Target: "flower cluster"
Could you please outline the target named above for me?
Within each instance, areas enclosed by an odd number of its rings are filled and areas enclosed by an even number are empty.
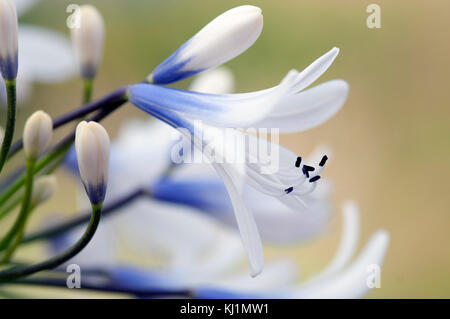
[[[0,170],[22,147],[26,156],[25,169],[4,182],[5,192],[0,195],[0,218],[20,204],[21,209],[14,224],[0,242],[0,263],[7,263],[21,245],[38,240],[48,240],[54,257],[36,264],[13,266],[0,272],[0,283],[11,281],[46,270],[56,269],[69,261],[81,264],[86,274],[83,285],[93,289],[125,292],[140,297],[169,294],[182,295],[186,292],[200,298],[232,297],[243,298],[321,298],[361,297],[371,288],[366,281],[367,266],[382,264],[389,240],[387,232],[381,229],[373,235],[361,254],[351,263],[357,247],[359,229],[357,205],[351,201],[343,206],[343,236],[334,259],[324,271],[300,285],[296,284],[298,268],[293,260],[269,261],[264,269],[263,243],[289,245],[302,243],[323,233],[332,214],[330,201],[331,185],[322,175],[331,155],[330,147],[322,146],[310,157],[299,155],[280,145],[278,139],[269,139],[266,133],[293,133],[310,129],[329,120],[345,103],[350,88],[344,80],[332,80],[309,88],[332,64],[340,51],[335,46],[301,71],[293,69],[274,87],[246,93],[233,93],[235,85],[232,72],[221,66],[249,49],[261,34],[263,27],[262,9],[249,5],[239,6],[219,15],[156,67],[144,81],[120,88],[100,99],[92,101],[94,81],[100,67],[104,49],[105,27],[101,13],[91,5],[81,6],[76,14],[79,24],[70,31],[80,77],[84,82],[82,106],[54,119],[42,111],[35,112],[26,122],[22,140],[12,145],[15,121],[16,77],[21,73],[16,8],[12,0],[0,0],[0,69],[5,83],[8,113],[0,157]],[[78,172],[84,187],[83,203],[89,201],[89,213],[78,218],[31,234],[25,233],[30,211],[52,196],[56,188],[56,179],[50,174],[62,161],[74,172]],[[107,131],[99,122],[128,101],[160,121],[130,120],[111,144]],[[151,264],[147,269],[125,262],[118,247],[125,245],[147,260],[158,260],[158,265]],[[52,146],[53,131],[73,121],[78,121],[77,128]],[[191,76],[197,76],[188,91],[166,86]],[[235,270],[246,255],[251,277]],[[42,278],[42,285],[63,285],[55,278]],[[204,161],[191,163],[185,159],[192,152]],[[107,275],[107,280],[97,280],[100,272]],[[88,223],[81,232],[75,227]],[[100,216],[107,219],[100,225]]]

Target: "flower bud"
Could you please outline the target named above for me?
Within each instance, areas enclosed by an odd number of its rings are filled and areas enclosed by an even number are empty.
[[[37,179],[34,184],[33,189],[32,202],[32,206],[35,206],[44,202],[50,199],[53,195],[57,188],[57,181],[55,176],[51,175],[42,176]]]
[[[13,0],[0,0],[0,67],[2,75],[5,80],[13,80],[17,77],[18,65],[18,24],[16,8]]]
[[[216,67],[230,60],[239,55],[249,48],[257,39],[262,31],[263,23],[263,17],[260,8],[249,5],[244,5],[229,10],[217,17],[202,29],[155,69],[151,75],[146,80],[151,83],[165,84],[177,81],[203,71],[207,69]]]
[[[95,77],[103,56],[104,34],[104,22],[102,16],[96,8],[90,5],[84,5],[79,8],[78,17],[79,24],[74,26],[71,30],[71,35],[73,44],[80,68],[81,76],[86,79],[91,79]]]
[[[105,196],[108,177],[110,145],[109,135],[104,128],[99,124],[95,122],[88,122],[84,121],[77,125],[76,134],[75,145],[79,170],[85,189],[90,200],[93,205],[101,204],[104,200]]]
[[[25,154],[28,159],[35,160],[45,151],[49,144],[52,136],[53,130],[53,123],[51,117],[46,113],[42,111],[37,111],[31,115],[28,119],[25,124],[23,136],[23,142]]]

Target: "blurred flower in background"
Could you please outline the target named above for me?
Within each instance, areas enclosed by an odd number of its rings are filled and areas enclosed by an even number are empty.
[[[381,230],[373,235],[361,254],[352,262],[359,240],[359,212],[356,204],[350,201],[343,206],[343,226],[340,244],[330,264],[316,275],[300,284],[298,266],[295,261],[289,258],[270,260],[260,276],[250,279],[247,272],[240,267],[246,255],[240,241],[231,203],[222,181],[208,163],[186,164],[174,164],[171,160],[174,144],[182,135],[165,124],[151,120],[134,120],[126,121],[112,147],[111,173],[106,204],[142,188],[146,195],[115,211],[115,215],[106,217],[92,242],[77,256],[71,261],[92,273],[101,268],[109,278],[103,284],[116,289],[125,289],[140,297],[145,297],[145,291],[189,291],[193,296],[201,298],[361,298],[372,288],[366,284],[367,268],[373,264],[382,265],[389,241],[388,232]],[[263,242],[272,245],[295,245],[304,244],[323,232],[328,224],[332,210],[330,202],[331,183],[324,181],[315,192],[308,194],[304,199],[306,206],[293,208],[272,197],[263,194],[248,186],[242,190],[253,212]],[[207,93],[230,93],[234,85],[233,74],[223,67],[200,74],[189,89]],[[59,236],[52,243],[50,253],[55,253],[80,236],[81,229],[68,236]],[[330,154],[329,147],[322,146],[305,162],[318,162],[324,153]],[[128,258],[124,258],[123,248],[131,249],[142,258],[141,262],[130,263]],[[67,158],[68,167],[76,173],[76,160],[73,153]],[[92,275],[86,281],[95,283],[99,279]],[[86,207],[86,201],[80,205]]]
[[[50,84],[68,80],[76,75],[76,67],[72,50],[72,46],[69,38],[57,32],[34,25],[19,24],[19,68],[17,80],[17,93],[18,105],[25,103],[32,93],[32,83],[37,82]],[[16,7],[19,17],[25,13],[38,3],[38,0],[15,0]],[[6,89],[4,81],[0,77],[0,102],[2,106],[6,106]]]

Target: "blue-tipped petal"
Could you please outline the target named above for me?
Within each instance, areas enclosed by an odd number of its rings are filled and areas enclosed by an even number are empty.
[[[210,213],[219,215],[232,213],[232,207],[228,197],[226,189],[222,181],[218,179],[214,180],[187,180],[179,181],[168,179],[162,179],[151,187],[153,195],[156,199],[169,202],[186,205]]]

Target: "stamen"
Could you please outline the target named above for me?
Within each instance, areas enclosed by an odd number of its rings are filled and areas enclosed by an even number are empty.
[[[309,171],[313,171],[316,169],[314,167],[306,165],[302,166],[306,169],[305,170]]]
[[[296,164],[295,162],[295,167],[299,168],[301,164],[302,160],[302,158],[301,157],[297,157]]]
[[[328,159],[327,155],[324,155],[321,160],[319,164],[319,166],[323,167]]]
[[[294,189],[294,187],[290,187],[284,190],[286,193],[287,194],[291,193]]]
[[[311,183],[313,183],[317,181],[322,177],[318,175],[313,177],[308,181]]]
[[[308,179],[309,177],[309,173],[306,169],[304,165],[302,168],[303,175],[304,174]]]

